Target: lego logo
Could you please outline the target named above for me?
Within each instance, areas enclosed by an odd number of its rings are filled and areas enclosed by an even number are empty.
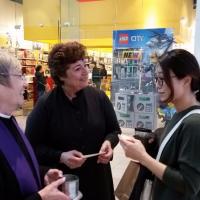
[[[128,44],[128,34],[120,34],[119,37],[119,44]]]

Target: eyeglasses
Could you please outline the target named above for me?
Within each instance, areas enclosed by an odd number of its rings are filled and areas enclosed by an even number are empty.
[[[159,87],[162,87],[165,80],[163,77],[161,77],[155,76],[154,79],[155,84],[158,84]]]
[[[22,80],[26,80],[26,79],[25,75],[19,74],[10,74],[4,73],[0,73],[0,75],[5,76],[13,76],[17,77]]]
[[[165,81],[165,78],[163,77],[155,76],[154,79],[155,84],[156,84],[160,87],[162,87]],[[176,76],[170,76],[170,78],[176,78]]]

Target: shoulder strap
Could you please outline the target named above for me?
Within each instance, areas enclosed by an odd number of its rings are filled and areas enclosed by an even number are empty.
[[[156,157],[156,160],[160,160],[161,155],[163,151],[163,150],[168,142],[172,136],[173,134],[180,125],[185,118],[192,114],[198,113],[199,115],[200,113],[200,109],[197,109],[193,110],[189,112],[179,120],[176,124],[171,130],[168,134],[163,140],[159,148],[158,153]]]

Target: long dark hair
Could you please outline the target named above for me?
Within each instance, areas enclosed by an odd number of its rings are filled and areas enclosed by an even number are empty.
[[[191,91],[195,92],[196,94],[196,98],[199,102],[200,100],[200,70],[198,62],[194,55],[187,51],[183,49],[175,49],[168,52],[167,52],[158,58],[158,63],[163,71],[164,79],[171,91],[171,95],[170,96],[167,100],[167,102],[170,102],[173,98],[174,94],[174,90],[172,84],[170,75],[170,71],[172,71],[178,79],[182,79],[187,76],[191,76],[192,79],[191,84]]]

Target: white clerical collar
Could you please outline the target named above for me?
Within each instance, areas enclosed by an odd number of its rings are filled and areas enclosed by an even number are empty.
[[[0,117],[9,119],[10,118],[12,117],[10,115],[6,115],[2,113],[0,113]]]

